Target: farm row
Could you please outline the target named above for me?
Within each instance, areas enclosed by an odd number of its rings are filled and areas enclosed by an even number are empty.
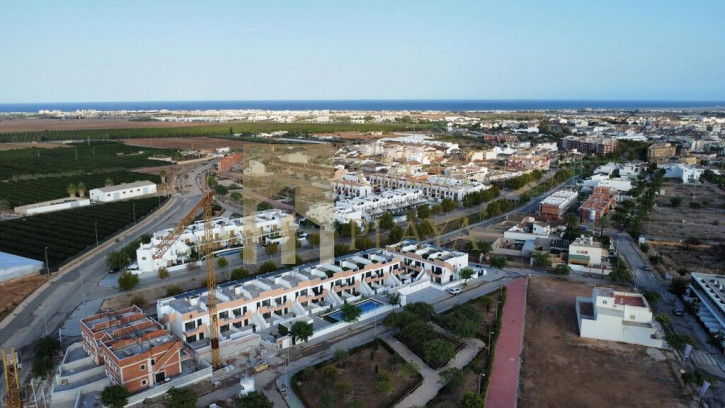
[[[0,222],[0,251],[38,260],[44,260],[46,246],[48,255],[48,262],[51,268],[55,268],[86,249],[96,244],[96,224],[99,243],[121,229],[134,223],[134,214],[136,221],[150,213],[165,199],[154,197],[92,206]]]
[[[379,131],[390,132],[414,129],[412,124],[358,124],[342,123],[320,124],[298,123],[248,122],[237,122],[220,125],[206,125],[171,128],[150,128],[64,130],[6,133],[0,134],[0,142],[20,142],[85,139],[110,139],[164,137],[227,135],[235,133],[249,134],[278,131],[285,131],[295,134],[307,134],[354,131],[360,132]],[[414,127],[419,130],[423,130],[431,126],[426,124],[418,124]]]
[[[27,180],[11,181],[0,182],[0,200],[6,201],[10,207],[14,207],[61,198],[68,196],[68,188],[70,184],[78,185],[82,183],[86,189],[86,193],[92,189],[105,186],[108,179],[114,184],[125,183],[144,180],[148,180],[157,183],[161,181],[159,176],[122,170],[115,171],[99,172],[90,174],[86,173],[72,176],[45,177]]]
[[[173,154],[174,152],[168,149],[140,148],[113,142],[94,141],[90,143],[81,143],[71,144],[64,148],[46,149],[30,148],[4,151],[0,152],[0,180],[21,179],[28,175],[49,174],[58,174],[82,171],[86,172],[101,169],[123,169],[158,166],[167,164],[161,161],[149,160],[147,157],[158,154]]]

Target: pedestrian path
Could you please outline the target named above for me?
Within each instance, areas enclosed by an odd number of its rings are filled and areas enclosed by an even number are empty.
[[[502,318],[502,328],[497,342],[490,382],[485,399],[485,407],[490,408],[507,408],[516,407],[517,399],[525,316],[527,282],[527,278],[520,278],[506,285],[507,291]]]

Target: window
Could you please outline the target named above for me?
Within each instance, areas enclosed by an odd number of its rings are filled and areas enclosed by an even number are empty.
[[[146,368],[145,364],[141,364],[140,367],[141,370],[145,370]]]
[[[147,380],[141,380],[141,385],[143,386],[147,385]]]

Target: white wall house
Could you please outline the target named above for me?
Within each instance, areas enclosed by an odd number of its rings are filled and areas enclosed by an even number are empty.
[[[278,209],[272,209],[256,213],[256,234],[252,236],[243,236],[243,218],[216,218],[212,220],[214,241],[215,247],[222,248],[235,244],[252,245],[265,244],[267,239],[277,237],[286,237],[295,233],[293,216]],[[166,229],[154,233],[150,243],[141,245],[136,251],[139,270],[143,273],[158,271],[159,267],[167,267],[182,264],[188,262],[193,248],[201,254],[200,245],[204,237],[204,224],[202,220],[188,226],[163,254],[158,260],[153,258],[164,238],[174,230]]]
[[[513,226],[504,232],[504,239],[512,241],[523,241],[534,240],[538,238],[547,238],[551,232],[551,228],[548,224],[536,221],[533,217],[526,217],[518,224]]]
[[[663,348],[662,336],[657,327],[653,322],[653,315],[645,298],[640,294],[614,291],[610,288],[593,288],[592,297],[576,297],[576,310],[580,335],[582,337],[636,344],[652,347]]]
[[[568,263],[571,265],[579,265],[589,267],[600,267],[602,264],[602,257],[605,251],[599,242],[594,242],[593,237],[585,237],[583,236],[578,238],[570,244],[569,249]]]
[[[93,189],[89,191],[89,196],[92,202],[111,202],[144,196],[150,194],[155,194],[157,190],[156,184],[150,181],[135,181],[137,182],[116,185],[112,186]]]
[[[684,183],[690,183],[699,182],[699,178],[704,172],[704,168],[698,168],[692,165],[688,165],[680,163],[675,164],[667,165],[664,178],[673,178],[680,179]]]
[[[335,220],[341,223],[346,223],[352,220],[362,220],[369,221],[384,213],[389,211],[394,212],[400,211],[408,207],[416,205],[425,202],[424,196],[420,190],[414,189],[399,189],[397,190],[384,191],[379,194],[372,194],[364,196],[338,200],[335,204]]]

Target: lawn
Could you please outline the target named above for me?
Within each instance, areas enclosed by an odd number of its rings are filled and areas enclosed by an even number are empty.
[[[17,180],[26,178],[21,176],[42,174],[69,175],[94,171],[101,169],[124,169],[160,166],[169,163],[155,160],[149,160],[147,157],[158,154],[173,154],[173,150],[167,149],[141,148],[114,142],[96,141],[89,143],[79,143],[71,144],[66,148],[45,149],[31,148],[0,151],[0,180]]]
[[[148,180],[159,184],[161,180],[159,176],[122,170],[91,173],[84,173],[72,176],[42,177],[27,180],[9,181],[0,182],[0,200],[6,200],[10,207],[14,207],[51,200],[68,197],[67,188],[70,184],[84,183],[87,191],[84,196],[88,197],[88,191],[95,188],[103,187],[107,179],[112,180],[114,184],[118,184],[144,180]]]
[[[0,222],[0,251],[38,260],[44,260],[46,247],[48,247],[48,259],[51,269],[55,268],[96,244],[95,226],[97,221],[98,240],[102,241],[124,228],[134,223],[134,210],[137,221],[157,208],[166,198],[153,197],[91,206]]]
[[[413,364],[407,363],[383,341],[379,340],[379,346],[372,342],[349,351],[346,359],[339,361],[335,358],[314,366],[308,367],[297,373],[292,380],[294,391],[307,407],[321,407],[334,408],[355,407],[378,408],[391,407],[419,385],[423,379]]]

